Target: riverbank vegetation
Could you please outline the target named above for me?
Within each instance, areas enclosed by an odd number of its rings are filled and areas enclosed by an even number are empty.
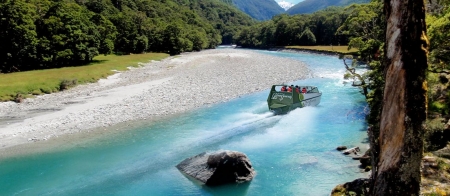
[[[93,61],[94,57],[99,55],[140,53],[149,52],[160,52],[172,54],[177,54],[188,51],[196,51],[208,48],[214,48],[221,43],[231,43],[232,35],[242,27],[254,24],[254,20],[231,5],[219,1],[201,0],[94,0],[90,1],[60,0],[55,1],[45,0],[6,0],[0,2],[0,66],[0,72],[5,73],[21,71],[85,65]]]
[[[294,46],[299,45],[303,46],[324,45],[347,45],[348,41],[348,35],[335,34],[336,32],[349,15],[344,8],[336,7],[331,7],[311,14],[291,15],[284,14],[273,17],[272,20],[261,22],[251,26],[243,28],[235,37],[236,44],[243,47],[256,48],[269,48],[279,46]]]
[[[282,48],[288,49],[305,50],[310,51],[314,51],[328,53],[333,53],[337,54],[348,55],[357,54],[358,50],[359,49],[353,48],[349,49],[349,47],[345,45],[346,46],[335,46],[332,45],[328,46],[287,46]]]
[[[125,55],[120,56],[114,55],[102,56],[98,56],[94,58],[92,63],[83,66],[67,67],[55,69],[38,70],[12,73],[0,75],[0,101],[15,101],[19,102],[24,98],[36,95],[55,92],[71,87],[77,84],[82,84],[96,81],[119,71],[127,70],[130,67],[138,66],[138,63],[143,62],[148,62],[152,60],[160,60],[169,56],[168,54],[162,53],[145,53],[147,54]]]

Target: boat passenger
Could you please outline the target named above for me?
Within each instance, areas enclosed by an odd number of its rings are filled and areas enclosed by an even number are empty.
[[[304,87],[303,86],[302,93],[304,94],[308,93],[307,92],[306,88]]]
[[[297,84],[295,87],[295,91],[298,93],[300,93],[299,86]]]
[[[293,85],[292,85],[290,86],[289,86],[287,90],[288,92],[292,92],[293,88]]]

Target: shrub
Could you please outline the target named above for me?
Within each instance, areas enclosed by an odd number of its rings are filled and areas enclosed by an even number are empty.
[[[41,90],[36,90],[38,89],[34,90],[30,93],[33,95],[39,95],[43,94]]]
[[[63,79],[60,84],[60,88],[59,89],[60,91],[68,89],[76,85],[77,83],[77,79],[69,80],[67,79]]]
[[[24,98],[25,97],[21,94],[20,93],[16,94],[16,95],[14,99],[15,102],[18,103],[22,103]]]
[[[40,88],[40,91],[46,94],[49,94],[53,92],[51,88],[49,87],[44,87]]]

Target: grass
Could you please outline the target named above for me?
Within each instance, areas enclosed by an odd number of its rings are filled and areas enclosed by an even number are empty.
[[[138,66],[139,62],[147,62],[151,60],[160,60],[169,56],[168,54],[158,53],[147,53],[145,54],[138,54],[118,56],[116,55],[98,56],[94,58],[94,62],[86,66],[68,67],[54,69],[38,70],[4,74],[0,74],[0,101],[9,101],[14,100],[17,95],[24,95],[24,97],[30,97],[34,95],[56,92],[62,90],[60,88],[63,81],[75,81],[76,84],[83,84],[97,81],[110,75],[114,74],[114,70],[120,71],[127,70],[127,67],[133,66],[134,67]]]
[[[348,46],[287,46],[284,48],[291,49],[298,49],[311,50],[325,52],[336,52],[342,54],[352,54],[358,51],[357,49],[353,48],[351,50],[347,50],[348,48]]]

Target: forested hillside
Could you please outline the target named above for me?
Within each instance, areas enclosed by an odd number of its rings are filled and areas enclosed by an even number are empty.
[[[270,21],[261,22],[250,27],[244,29],[239,33],[235,39],[237,44],[243,47],[260,48],[265,48],[277,46],[304,45],[328,45],[332,44],[337,45],[346,45],[348,42],[348,35],[336,35],[336,31],[344,22],[348,16],[348,12],[345,11],[344,8],[332,7],[312,14],[296,15],[290,16],[285,14],[276,16]]]
[[[292,15],[297,14],[312,13],[326,8],[332,6],[346,6],[354,3],[358,4],[371,2],[369,1],[371,0],[305,0],[295,5],[286,11],[288,14]]]
[[[252,19],[234,7],[216,0],[92,0],[88,1],[72,0],[5,0],[0,2],[0,55],[0,72],[10,72],[68,66],[75,66],[89,63],[96,55],[113,53],[122,54],[150,52],[164,52],[172,54],[215,47],[221,43],[230,44],[233,35],[242,27],[255,23]]]
[[[274,0],[233,0],[233,4],[238,8],[252,17],[258,20],[268,20],[272,18],[274,16],[283,13],[285,13],[285,10],[278,5]]]

